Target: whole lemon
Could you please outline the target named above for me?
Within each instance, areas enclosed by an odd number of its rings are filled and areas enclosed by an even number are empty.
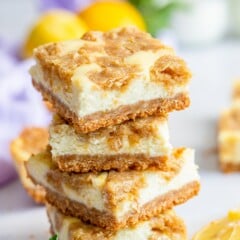
[[[92,4],[79,13],[79,16],[86,22],[90,29],[94,30],[107,31],[117,27],[121,27],[131,25],[137,26],[140,30],[146,30],[146,26],[142,16],[134,6],[127,2],[121,1],[99,1]]]
[[[23,57],[30,57],[32,54],[34,48],[40,45],[50,42],[55,42],[59,41],[64,40],[79,38],[88,30],[88,28],[84,21],[80,19],[80,17],[73,13],[68,11],[62,10],[51,10],[51,11],[44,13],[33,27],[26,39],[22,52]]]

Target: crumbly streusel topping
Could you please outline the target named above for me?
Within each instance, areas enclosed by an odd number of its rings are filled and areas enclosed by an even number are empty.
[[[78,70],[79,74],[77,78],[82,79],[83,75],[99,87],[106,90],[114,90],[123,91],[133,79],[142,78],[146,78],[160,84],[167,89],[176,85],[181,86],[186,84],[189,80],[191,75],[185,63],[181,58],[177,57],[172,49],[164,45],[158,40],[153,38],[147,33],[132,27],[125,27],[102,33],[93,31],[87,33],[79,40],[69,41],[44,45],[38,48],[34,52],[35,56],[43,68],[45,80],[51,82],[52,77],[57,76],[65,85],[70,85],[74,75]],[[143,53],[142,58],[144,58],[146,53],[152,53],[157,55],[147,73],[144,69],[144,64],[139,63],[138,61],[129,63],[129,58],[140,52]],[[81,67],[91,66],[87,71],[81,72]]]

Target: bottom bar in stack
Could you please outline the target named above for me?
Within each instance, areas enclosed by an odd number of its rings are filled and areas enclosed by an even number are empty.
[[[89,221],[91,224],[111,230],[115,230],[147,220],[159,215],[165,210],[185,202],[189,199],[197,194],[199,190],[199,178],[196,165],[194,163],[194,152],[190,149],[182,148],[180,149],[175,149],[167,161],[168,164],[161,169],[149,169],[142,171],[128,171],[124,172],[108,171],[97,173],[77,173],[61,172],[54,163],[51,158],[50,152],[45,152],[41,154],[33,156],[29,161],[27,166],[30,177],[37,183],[41,185],[45,188],[47,193],[46,197],[47,201],[58,208],[63,214],[75,217],[80,218],[84,221]]]
[[[129,240],[133,239],[142,240],[150,239],[148,240],[186,240],[186,229],[183,221],[177,216],[173,210],[169,210],[162,214],[157,217],[152,218],[146,221],[142,221],[133,226],[129,226],[123,229],[113,231],[94,226],[83,222],[79,219],[63,215],[57,208],[47,203],[47,212],[51,226],[51,230],[52,234],[57,234],[59,240],[90,240]]]

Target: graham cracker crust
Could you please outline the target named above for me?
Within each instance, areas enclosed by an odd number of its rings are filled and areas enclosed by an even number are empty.
[[[60,170],[67,172],[97,172],[109,170],[115,170],[120,172],[130,170],[135,170],[156,169],[161,170],[163,169],[167,171],[168,167],[166,162],[168,158],[167,156],[152,157],[142,154],[129,154],[107,155],[77,155],[65,155],[54,157],[53,161],[57,163]]]
[[[55,95],[48,89],[44,87],[41,83],[38,83],[32,79],[33,86],[40,92],[42,93],[43,99],[49,101],[53,106],[54,111],[61,115],[65,120],[70,122],[78,133],[86,133],[98,130],[100,128],[120,124],[131,119],[142,118],[150,116],[166,116],[170,112],[176,110],[182,110],[186,108],[190,105],[190,99],[187,93],[183,93],[179,94],[173,98],[163,98],[146,101],[141,101],[135,104],[121,106],[111,111],[97,112],[93,114],[88,115],[84,117],[80,118],[73,112]]]
[[[226,163],[220,162],[220,166],[221,170],[225,173],[237,172],[240,171],[240,163],[236,164],[232,163]]]
[[[114,215],[110,211],[106,211],[102,212],[98,210],[94,209],[90,209],[85,205],[68,199],[55,192],[51,191],[50,189],[46,189],[47,194],[46,195],[47,202],[58,208],[64,215],[76,217],[81,219],[82,221],[91,223],[91,224],[111,230],[116,230],[127,226],[131,226],[136,224],[140,221],[148,220],[151,218],[160,214],[165,210],[173,208],[176,205],[181,204],[185,202],[189,199],[198,194],[200,188],[200,184],[197,180],[187,184],[181,188],[177,190],[172,191],[162,196],[161,196],[146,204],[139,209],[134,209],[123,217],[119,222]]]

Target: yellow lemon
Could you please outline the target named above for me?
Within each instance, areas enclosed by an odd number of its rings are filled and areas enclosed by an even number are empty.
[[[22,53],[23,57],[30,57],[34,48],[40,45],[50,42],[55,42],[59,41],[64,40],[79,38],[88,30],[88,28],[84,21],[80,19],[77,15],[71,12],[63,10],[54,10],[47,12],[41,16],[28,35],[24,45]]]
[[[239,221],[240,221],[240,209],[233,209],[235,210],[230,210],[228,213],[228,217],[230,221],[236,221],[234,220]]]
[[[106,31],[110,30],[114,28],[126,26],[133,25],[137,27],[141,30],[146,30],[146,26],[142,16],[134,6],[127,2],[121,1],[100,1],[92,4],[88,7],[79,13],[80,17],[83,19],[92,30]]]
[[[240,238],[240,225],[239,210],[233,210],[229,211],[228,216],[222,219],[212,222],[208,225],[202,229],[194,236],[193,240],[239,240]]]

